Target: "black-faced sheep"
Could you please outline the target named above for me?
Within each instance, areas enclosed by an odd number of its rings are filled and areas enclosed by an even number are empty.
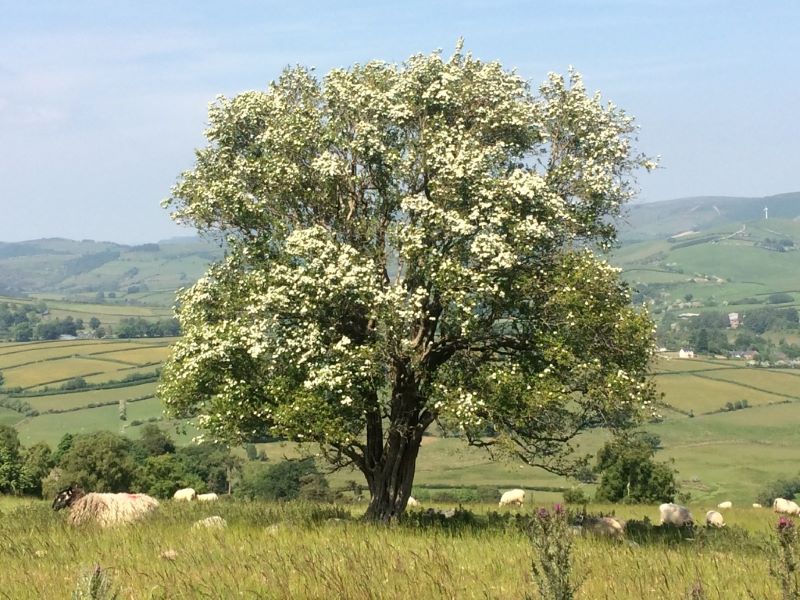
[[[108,527],[116,525],[130,523],[146,516],[156,510],[159,505],[157,500],[145,494],[111,493],[87,493],[75,484],[58,493],[52,504],[52,508],[57,511],[69,507],[68,521],[71,525],[78,526],[90,523],[96,523],[102,527]]]

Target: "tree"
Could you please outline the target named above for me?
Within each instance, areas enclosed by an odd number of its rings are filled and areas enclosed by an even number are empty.
[[[74,442],[74,435],[68,432],[61,437],[59,442],[53,455],[53,459],[56,464],[60,464],[61,459],[72,446]]]
[[[205,485],[202,479],[188,469],[186,463],[174,454],[149,455],[144,461],[137,474],[137,480],[138,488],[144,492],[159,498],[171,498],[175,491],[182,488],[189,487],[203,490]]]
[[[266,465],[262,463],[249,463],[245,466],[242,479],[236,493],[250,499],[259,498],[274,500],[289,500],[298,498],[301,494],[304,482],[313,482],[310,491],[311,499],[316,499],[319,488],[327,488],[327,482],[321,484],[320,477],[312,458],[305,459],[287,460],[270,465]]]
[[[649,503],[672,502],[677,491],[673,469],[667,464],[654,461],[655,450],[654,443],[660,443],[656,436],[636,435],[610,441],[598,452],[596,470],[602,474],[596,493],[596,500],[601,501],[635,503]]]
[[[91,317],[89,321],[90,329],[95,330],[97,330],[99,326],[100,328],[101,322],[97,317]]]
[[[70,447],[62,456],[59,465],[63,471],[62,480],[69,484],[76,483],[88,491],[107,492],[120,492],[131,491],[131,484],[135,479],[136,465],[131,455],[131,441],[124,437],[106,430],[92,433],[75,436]]]
[[[22,492],[25,486],[21,448],[17,432],[13,427],[6,425],[0,425],[0,493],[11,493],[18,494]]]
[[[695,340],[695,347],[698,352],[703,353],[708,353],[709,349],[709,335],[707,330],[704,328],[698,331]]]
[[[22,468],[26,484],[24,489],[24,493],[38,496],[42,496],[42,482],[50,472],[54,465],[53,454],[49,446],[44,442],[38,442],[24,451]]]
[[[318,444],[333,466],[355,465],[365,476],[370,492],[368,519],[387,520],[402,513],[410,494],[423,433],[436,421],[461,430],[466,441],[559,473],[570,473],[577,462],[569,443],[581,430],[596,426],[625,427],[636,420],[653,395],[645,374],[651,348],[652,321],[629,305],[629,290],[602,255],[615,241],[614,219],[633,194],[632,171],[655,164],[633,151],[633,120],[597,95],[587,96],[579,74],[551,75],[535,94],[520,77],[462,52],[460,45],[451,59],[419,55],[400,66],[378,62],[330,72],[321,83],[307,68],[288,69],[268,90],[219,99],[210,109],[209,145],[197,153],[196,168],[184,174],[165,204],[175,219],[221,238],[228,255],[178,299],[182,334],[163,373],[160,393],[173,416],[192,416],[215,437],[235,444],[265,434]],[[489,427],[497,434],[490,439],[479,435]]]
[[[171,437],[154,423],[149,423],[142,426],[140,437],[137,442],[144,450],[146,455],[151,456],[156,456],[174,453],[176,450],[175,444]]]

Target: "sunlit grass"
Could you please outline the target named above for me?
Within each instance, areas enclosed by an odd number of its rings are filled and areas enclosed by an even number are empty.
[[[284,504],[222,502],[212,505],[176,505],[165,501],[156,517],[140,524],[109,530],[68,528],[63,515],[53,513],[45,503],[25,504],[0,500],[0,596],[18,599],[64,597],[83,573],[99,564],[124,598],[520,598],[534,593],[529,575],[532,548],[524,535],[513,526],[478,526],[448,529],[369,525],[356,520],[363,507],[338,508],[297,503]],[[774,518],[769,510],[748,509],[726,511],[731,529],[669,545],[581,538],[576,543],[574,561],[577,574],[584,578],[578,599],[685,598],[693,586],[701,585],[708,599],[755,598],[769,600],[780,596],[768,573],[768,554],[760,550]],[[194,520],[216,513],[228,520],[229,528],[219,531],[190,529]],[[590,510],[614,509],[628,518],[657,515],[657,507],[624,507],[590,506]],[[489,505],[470,507],[483,514]],[[174,559],[161,555],[174,549]]]

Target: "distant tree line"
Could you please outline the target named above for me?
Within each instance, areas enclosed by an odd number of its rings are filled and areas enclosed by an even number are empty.
[[[64,336],[78,336],[80,332],[88,330],[86,324],[82,318],[67,316],[63,318],[48,318],[49,312],[47,305],[42,301],[34,304],[2,302],[0,306],[0,340],[23,342],[38,340],[54,340]],[[113,334],[122,339],[153,337],[174,337],[180,335],[180,328],[177,320],[173,318],[150,320],[140,317],[123,318],[112,333],[110,327],[104,327],[96,316],[88,320],[88,329],[91,333],[91,337],[103,338]]]
[[[60,488],[76,483],[88,491],[119,492],[133,491],[147,493],[159,498],[169,498],[178,488],[191,487],[201,492],[232,493],[247,498],[329,500],[334,497],[327,481],[310,458],[269,463],[263,453],[259,456],[254,446],[246,448],[247,461],[222,444],[206,443],[177,447],[173,439],[155,424],[149,423],[142,426],[140,438],[134,440],[109,431],[101,431],[85,434],[64,434],[54,452],[46,443],[40,442],[28,448],[22,447],[15,428],[0,424],[0,493],[7,494],[41,496],[50,500]]]
[[[134,317],[130,318],[122,318],[115,329],[116,337],[126,339],[133,338],[156,337],[174,337],[180,335],[180,327],[177,319],[171,318],[152,321],[147,320],[141,317]]]

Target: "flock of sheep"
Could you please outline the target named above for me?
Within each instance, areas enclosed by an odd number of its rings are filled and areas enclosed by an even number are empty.
[[[69,508],[68,523],[77,526],[93,522],[102,527],[134,522],[154,512],[159,506],[158,500],[145,494],[84,492],[80,487],[73,485],[58,493],[52,504],[54,511]],[[660,524],[669,524],[677,526],[685,526],[695,524],[694,518],[686,507],[673,503],[660,504]],[[615,517],[591,518],[581,525],[588,531],[605,535],[620,536],[624,533],[625,521]],[[209,502],[218,501],[216,493],[197,494],[193,488],[185,488],[174,492],[173,502]],[[521,489],[512,489],[502,494],[499,506],[524,506],[525,491]],[[776,498],[773,504],[773,510],[778,513],[800,516],[800,506],[792,500]],[[193,527],[222,528],[227,526],[225,520],[218,516],[211,516],[196,522]],[[705,517],[706,527],[725,527],[724,516],[717,510],[709,510]],[[419,507],[420,503],[411,496],[406,505],[411,508]],[[732,508],[732,502],[726,501],[717,505],[718,510]],[[753,504],[753,508],[761,508],[760,504]]]
[[[68,523],[75,526],[91,523],[95,523],[101,527],[107,527],[134,522],[152,514],[159,506],[158,500],[146,494],[120,493],[101,493],[93,492],[87,493],[77,485],[72,485],[58,492],[51,506],[56,511],[69,508]],[[219,500],[216,493],[198,494],[191,487],[177,490],[173,496],[174,501],[192,501],[209,502]],[[194,527],[210,527],[217,528],[226,526],[225,520],[218,516],[213,516],[196,522]]]

